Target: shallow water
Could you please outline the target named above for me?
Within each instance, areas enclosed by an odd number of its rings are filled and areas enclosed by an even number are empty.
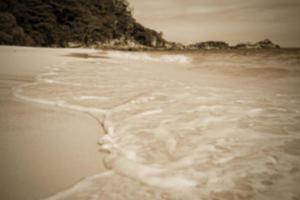
[[[68,190],[56,194],[48,199],[209,199],[300,199],[299,185],[300,181],[300,92],[300,51],[294,50],[253,52],[247,51],[188,53],[184,55],[160,53],[137,53],[105,52],[103,57],[91,56],[78,62],[63,63],[51,67],[48,73],[39,75],[34,83],[22,85],[14,89],[15,96],[24,100],[63,107],[88,113],[97,120],[107,135],[98,139],[100,150],[108,152],[105,162],[108,172],[87,178]]]

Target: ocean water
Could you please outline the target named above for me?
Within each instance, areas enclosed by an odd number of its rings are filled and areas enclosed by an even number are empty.
[[[210,200],[261,199],[296,200],[300,198],[300,50],[246,51],[213,51],[193,53],[132,53],[111,51],[95,53],[102,57],[77,58],[76,62],[65,62],[49,67],[49,72],[37,76],[35,83],[25,84],[14,88],[14,95],[22,100],[62,107],[86,113],[98,122],[106,135],[100,135],[97,148],[108,153],[104,160],[107,171],[84,179],[67,190],[59,192],[46,199],[52,200],[59,199],[122,200],[126,199],[177,200]]]

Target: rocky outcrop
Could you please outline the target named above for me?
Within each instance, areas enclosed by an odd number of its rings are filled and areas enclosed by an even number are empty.
[[[230,48],[229,44],[225,43],[227,42],[219,41],[207,41],[205,42],[201,42],[193,44],[187,46],[187,49],[195,50],[200,49],[228,49]]]
[[[123,47],[126,45],[130,47],[161,48],[165,46],[166,41],[163,39],[162,34],[145,27],[137,22],[132,16],[132,10],[126,0],[33,0],[0,0],[0,44],[9,45],[36,46],[56,46],[60,47],[99,46]]]
[[[269,39],[265,39],[265,40],[260,41],[256,43],[241,43],[236,45],[231,48],[235,49],[279,49],[280,47],[279,45],[275,44],[270,40]]]
[[[180,43],[172,42],[166,42],[165,45],[165,49],[168,50],[185,50],[186,48],[186,46]]]
[[[203,50],[218,49],[222,50],[231,49],[276,49],[280,48],[280,46],[276,44],[274,44],[271,40],[267,39],[254,43],[241,43],[234,46],[231,46],[225,42],[221,41],[213,41],[201,42],[185,46],[183,49],[190,50]]]

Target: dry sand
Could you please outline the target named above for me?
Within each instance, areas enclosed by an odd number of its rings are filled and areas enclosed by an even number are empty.
[[[60,63],[66,60],[76,60],[76,58],[62,56],[72,53],[85,53],[93,50],[53,49],[10,47],[0,46],[0,52],[0,156],[1,160],[0,165],[0,199],[14,200],[23,199],[21,200],[37,199],[48,196],[71,185],[86,176],[97,173],[103,170],[102,159],[103,155],[99,152],[96,142],[101,133],[101,129],[98,125],[96,121],[89,116],[82,113],[62,109],[54,107],[28,103],[19,100],[14,97],[12,93],[12,89],[15,85],[34,81],[34,76],[46,70],[46,67]]]

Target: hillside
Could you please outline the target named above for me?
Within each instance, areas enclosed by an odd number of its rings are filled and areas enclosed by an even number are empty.
[[[162,38],[162,34],[148,28],[136,22],[132,15],[132,12],[126,0],[33,0],[0,0],[0,45],[11,45],[57,47],[80,46],[106,46],[110,47],[115,46],[125,46],[134,47],[138,46],[151,47],[165,47],[166,41]]]

